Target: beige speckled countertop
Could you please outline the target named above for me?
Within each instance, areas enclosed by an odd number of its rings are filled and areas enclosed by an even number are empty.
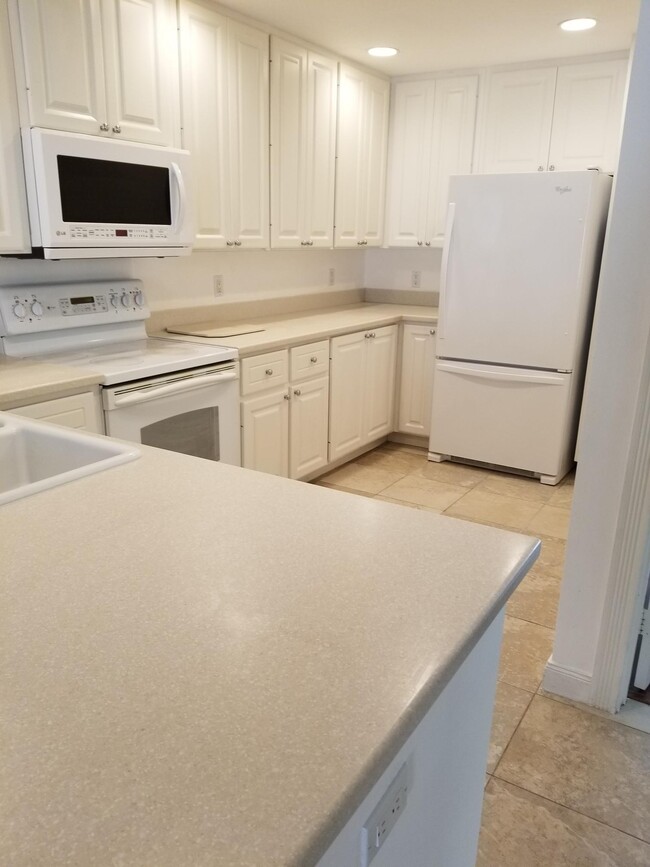
[[[253,324],[264,330],[254,333],[224,338],[214,338],[196,337],[158,332],[156,336],[173,337],[177,339],[216,343],[236,347],[242,357],[252,354],[318,340],[366,328],[376,328],[405,321],[417,323],[436,323],[439,310],[435,307],[385,303],[362,302],[353,304],[281,315],[246,319],[247,326]],[[176,313],[174,327],[180,324],[189,324]],[[188,323],[196,326],[207,323],[194,322]]]
[[[62,365],[46,363],[28,360],[16,359],[0,356],[0,411],[10,407],[47,400],[55,396],[62,396],[90,389],[98,385],[102,380],[101,374]]]
[[[318,860],[478,640],[538,553],[538,543],[528,537],[284,479],[143,447],[140,460],[0,507],[2,614],[3,783],[0,793],[4,829],[0,839],[0,863],[17,867],[45,865],[192,867],[308,867]]]

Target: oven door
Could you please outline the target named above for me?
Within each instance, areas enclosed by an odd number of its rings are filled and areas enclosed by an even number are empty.
[[[121,439],[235,465],[240,465],[240,444],[238,362],[228,362],[201,368],[104,388],[103,399],[107,434]]]

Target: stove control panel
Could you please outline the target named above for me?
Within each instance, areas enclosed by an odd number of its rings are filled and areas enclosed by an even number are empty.
[[[140,280],[124,280],[73,284],[52,284],[32,286],[0,287],[0,336],[10,336],[79,327],[141,320],[150,317]]]

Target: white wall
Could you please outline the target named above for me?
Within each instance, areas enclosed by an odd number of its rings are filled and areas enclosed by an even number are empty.
[[[643,0],[632,67],[619,167],[615,182],[600,279],[581,424],[580,455],[554,649],[544,681],[545,688],[586,702],[592,701],[606,598],[613,579],[613,566],[618,540],[626,529],[620,519],[626,503],[626,473],[631,461],[632,430],[637,409],[643,395],[643,366],[646,352],[650,350],[650,169],[648,154],[650,137],[650,0]],[[639,581],[640,577],[630,574],[629,582]]]
[[[412,270],[421,271],[421,290],[439,291],[439,284],[442,249],[438,248],[423,249],[403,248],[380,249],[367,249],[365,256],[364,281],[365,287],[375,289],[390,289],[405,290],[411,288]]]
[[[363,287],[364,274],[364,250],[311,250],[279,251],[194,252],[191,256],[174,259],[138,259],[50,262],[35,260],[0,259],[0,285],[109,279],[129,277],[142,279],[150,305],[154,309],[211,303],[215,301],[213,286],[213,276],[220,273],[224,279],[223,302],[321,292],[329,288],[342,289]],[[335,268],[334,287],[329,286],[329,270]]]

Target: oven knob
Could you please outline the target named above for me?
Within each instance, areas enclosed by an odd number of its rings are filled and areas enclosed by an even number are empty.
[[[110,298],[111,305],[115,308],[117,308],[119,304],[119,299],[117,295],[111,295]]]
[[[128,308],[130,305],[130,298],[128,294],[123,294],[121,297],[121,303],[123,307]]]
[[[26,314],[25,306],[22,303],[18,302],[13,306],[12,310],[15,316],[20,319],[24,318]]]
[[[137,307],[142,307],[144,304],[144,296],[142,292],[139,291],[135,293],[134,298],[135,303]]]
[[[39,317],[43,315],[43,308],[40,302],[34,301],[31,305],[31,310],[32,314]]]

